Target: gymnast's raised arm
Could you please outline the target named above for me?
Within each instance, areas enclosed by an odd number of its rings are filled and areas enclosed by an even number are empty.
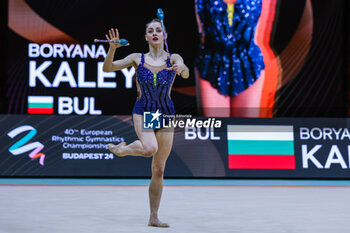
[[[138,53],[134,53],[129,55],[123,59],[118,60],[114,61],[113,60],[116,48],[124,46],[118,43],[112,43],[111,41],[110,46],[108,52],[103,65],[103,71],[106,72],[118,71],[131,66],[136,66],[135,59]],[[106,34],[107,41],[108,40],[119,40],[119,34],[117,29],[110,29],[109,31],[109,35]],[[125,45],[125,46],[129,46],[129,43]]]

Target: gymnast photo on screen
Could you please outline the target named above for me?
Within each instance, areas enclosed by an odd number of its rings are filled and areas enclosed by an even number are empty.
[[[196,60],[196,67],[195,71],[197,86],[197,99],[199,107],[199,111],[206,116],[215,116],[228,117],[232,116],[249,117],[254,117],[258,116],[258,111],[263,84],[265,66],[262,53],[255,41],[255,33],[261,12],[262,6],[262,0],[195,0],[195,7],[200,39],[200,44]]]
[[[150,216],[148,225],[158,227],[169,227],[169,225],[158,220],[158,212],[163,186],[163,179],[166,162],[172,148],[174,132],[174,128],[146,129],[143,128],[143,113],[146,111],[157,111],[161,114],[168,115],[175,115],[174,105],[170,97],[171,88],[176,75],[180,76],[187,79],[189,76],[189,70],[180,55],[169,53],[166,41],[167,36],[162,19],[164,16],[159,8],[158,13],[158,19],[154,19],[146,25],[146,30],[145,39],[149,46],[149,53],[134,53],[129,55],[123,59],[113,61],[113,59],[116,49],[124,45],[120,43],[110,43],[110,47],[104,62],[103,71],[108,72],[117,71],[132,66],[136,69],[137,98],[132,115],[132,120],[134,128],[139,140],[137,140],[128,145],[124,142],[117,145],[109,144],[108,147],[111,152],[120,157],[128,155],[135,156],[152,157],[152,176],[149,188]],[[108,35],[106,35],[107,40],[119,41],[119,34],[117,29],[110,29]],[[167,51],[163,50],[165,45]],[[123,43],[127,46],[130,45]]]

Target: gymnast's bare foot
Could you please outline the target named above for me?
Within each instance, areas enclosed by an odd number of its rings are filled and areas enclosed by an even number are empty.
[[[159,227],[165,228],[170,227],[169,224],[161,222],[159,219],[150,219],[148,225],[148,226]]]
[[[126,155],[122,153],[122,147],[126,146],[126,142],[122,142],[117,145],[115,145],[111,143],[108,144],[108,149],[114,154],[120,157],[124,157]]]

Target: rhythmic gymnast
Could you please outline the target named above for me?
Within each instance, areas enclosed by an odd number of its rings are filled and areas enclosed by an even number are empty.
[[[124,142],[117,144],[119,145],[108,144],[109,150],[119,157],[129,155],[134,156],[153,157],[152,162],[152,176],[149,188],[150,216],[148,226],[163,227],[169,227],[169,225],[160,221],[158,217],[158,211],[163,188],[163,178],[166,162],[171,150],[173,141],[174,128],[146,129],[143,128],[143,115],[144,111],[158,111],[166,115],[175,115],[174,105],[170,97],[171,88],[176,74],[186,79],[189,77],[189,70],[185,64],[181,56],[177,54],[169,54],[167,46],[167,53],[164,49],[164,42],[166,42],[166,34],[162,20],[154,19],[146,25],[146,31],[145,38],[149,46],[149,52],[145,54],[141,53],[134,53],[129,55],[123,59],[112,61],[115,53],[116,49],[123,46],[119,43],[110,43],[110,47],[104,62],[103,68],[104,72],[108,72],[117,71],[132,66],[136,68],[137,100],[133,109],[132,117],[135,130],[139,140],[137,140],[128,145]],[[110,29],[108,35],[106,34],[107,40],[115,40],[119,41],[119,34],[117,29]],[[125,46],[129,46],[128,42]]]

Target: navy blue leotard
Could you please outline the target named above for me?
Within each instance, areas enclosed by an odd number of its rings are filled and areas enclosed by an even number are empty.
[[[173,70],[169,71],[165,69],[171,66],[170,58],[168,57],[165,64],[162,66],[152,66],[146,63],[144,53],[141,56],[141,61],[136,71],[138,90],[141,92],[137,99],[137,100],[133,109],[133,114],[138,114],[142,115],[146,111],[155,111],[159,110],[162,115],[175,115],[175,110],[173,102],[170,97],[170,93],[173,82],[175,77],[175,73]]]
[[[228,20],[228,5],[222,0],[196,0],[197,11],[199,16],[205,33],[205,42],[199,48],[196,61],[196,65],[203,79],[208,80],[214,88],[215,88],[222,94],[228,96],[235,96],[247,89],[250,86],[259,78],[261,72],[265,67],[261,50],[255,42],[255,34],[256,28],[262,9],[262,0],[238,0],[234,6],[234,14],[231,26]]]

